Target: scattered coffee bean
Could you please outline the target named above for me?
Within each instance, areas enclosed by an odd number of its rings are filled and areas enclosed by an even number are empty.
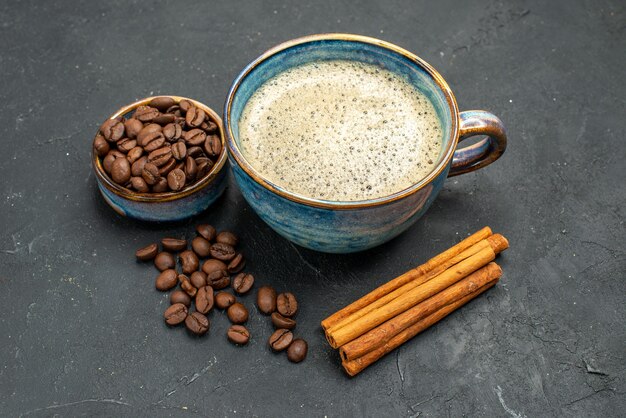
[[[230,306],[236,302],[236,300],[235,296],[230,293],[223,291],[222,291],[215,294],[215,305],[220,309],[226,309]]]
[[[228,267],[228,272],[232,274],[240,272],[245,266],[245,260],[242,255],[243,254],[239,253],[229,262]]]
[[[170,296],[170,300],[171,304],[181,303],[186,306],[189,307],[191,304],[191,299],[189,295],[183,291],[181,290],[176,290],[172,292]]]
[[[270,346],[273,351],[278,352],[282,351],[288,348],[291,343],[293,339],[293,333],[287,329],[278,329],[271,335],[268,341]]]
[[[201,271],[195,271],[191,273],[190,277],[190,281],[194,287],[198,288],[198,289],[207,285],[207,274]]]
[[[202,271],[204,272],[208,275],[216,271],[223,271],[227,270],[227,265],[221,261],[219,260],[213,259],[209,259],[204,262],[204,263],[202,267]]]
[[[282,316],[279,312],[273,312],[271,315],[271,320],[273,324],[276,329],[288,329],[290,330],[296,327],[296,321],[290,318]]]
[[[278,312],[282,315],[286,317],[292,317],[296,314],[298,306],[297,301],[295,297],[292,293],[287,292],[279,294],[276,301],[277,307]]]
[[[210,323],[207,317],[199,312],[194,312],[186,317],[185,322],[186,328],[191,332],[196,335],[203,335],[208,331]]]
[[[196,310],[202,314],[206,314],[213,308],[214,302],[214,292],[212,287],[208,286],[205,286],[198,289],[195,298],[195,302]]]
[[[287,356],[290,361],[296,363],[303,361],[306,357],[308,350],[308,346],[305,340],[301,339],[294,339],[287,349]]]
[[[171,269],[166,269],[160,273],[157,277],[155,284],[157,290],[164,291],[170,290],[175,287],[178,281],[178,276],[175,270]]]
[[[182,271],[185,274],[190,274],[193,272],[198,270],[199,265],[199,261],[197,255],[193,251],[189,250],[185,250],[179,254],[179,258],[181,263]]]
[[[244,294],[248,292],[252,287],[254,283],[254,275],[247,273],[239,273],[233,278],[232,282],[232,286],[235,291],[239,294]]]
[[[241,324],[245,323],[248,319],[249,314],[247,309],[242,303],[236,302],[230,306],[227,310],[227,315],[230,321],[234,324]]]
[[[165,251],[174,252],[184,251],[187,246],[187,241],[183,239],[171,238],[163,238],[161,241],[162,246]]]
[[[209,241],[202,237],[196,237],[192,240],[191,245],[195,253],[200,257],[208,257],[211,252],[211,245]]]
[[[228,271],[222,270],[217,270],[207,275],[207,284],[211,286],[216,290],[220,290],[225,288],[229,286],[231,281],[230,277],[227,272]]]
[[[257,296],[257,305],[260,311],[264,314],[268,315],[276,310],[276,300],[277,296],[276,292],[272,287],[268,286],[264,286],[258,289]]]
[[[226,244],[232,247],[235,247],[238,243],[238,239],[236,235],[231,232],[227,231],[223,231],[216,235],[215,242],[220,243]]]
[[[174,257],[171,253],[163,251],[157,254],[154,259],[154,263],[157,268],[161,271],[163,271],[167,269],[171,269],[175,268],[176,262]]]
[[[145,247],[138,249],[135,253],[136,258],[141,261],[146,261],[154,259],[158,253],[158,247],[156,243],[152,243]]]
[[[179,274],[178,276],[178,280],[180,284],[181,289],[191,297],[195,297],[197,293],[197,288],[193,286],[190,280],[187,276],[183,274]]]
[[[219,260],[224,261],[230,261],[235,257],[236,253],[233,247],[227,244],[221,243],[215,243],[210,246],[210,252],[211,256]]]
[[[240,345],[244,345],[248,343],[250,338],[250,334],[248,330],[245,326],[239,325],[232,325],[227,332],[227,337],[230,342]]]
[[[201,236],[207,240],[209,241],[213,241],[215,239],[216,235],[216,229],[212,226],[208,224],[201,224],[196,227],[196,232]]]
[[[169,325],[177,325],[181,323],[185,320],[188,315],[188,308],[182,303],[175,303],[169,307],[165,310],[164,315],[165,322]]]

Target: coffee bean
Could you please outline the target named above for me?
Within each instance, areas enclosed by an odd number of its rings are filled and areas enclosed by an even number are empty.
[[[282,316],[279,312],[273,312],[271,315],[271,320],[275,328],[279,329],[283,328],[284,329],[293,329],[296,325],[296,321],[290,318]]]
[[[292,293],[286,292],[278,295],[276,302],[277,304],[277,309],[280,314],[286,317],[292,317],[296,314],[298,306],[297,301],[295,297]]]
[[[201,313],[204,314],[208,313],[213,307],[214,301],[214,292],[212,287],[208,286],[205,286],[198,289],[195,298],[195,302],[196,310]]]
[[[123,137],[125,129],[122,121],[118,119],[109,119],[101,126],[100,130],[104,138],[108,141],[113,143],[118,141]]]
[[[149,102],[149,106],[150,106],[157,109],[162,112],[168,111],[166,110],[177,103],[175,101],[173,98],[166,96],[159,96],[154,98]]]
[[[141,175],[148,185],[154,185],[158,182],[161,177],[157,166],[151,163],[146,160]]]
[[[226,244],[231,246],[234,247],[238,244],[238,239],[236,235],[231,232],[227,231],[223,231],[216,235],[216,242]]]
[[[194,159],[203,155],[205,153],[204,152],[201,147],[195,146],[193,146],[188,148],[187,153],[188,156],[194,158]]]
[[[93,144],[93,146],[94,150],[99,157],[105,157],[108,152],[110,151],[110,148],[109,144],[104,137],[100,134],[98,134],[95,138]]]
[[[143,154],[143,148],[139,146],[137,146],[133,148],[128,152],[126,157],[129,162],[131,165],[139,159]],[[131,174],[132,172],[132,165],[131,167]]]
[[[188,126],[195,128],[199,127],[204,121],[205,117],[205,112],[201,109],[195,106],[191,106],[186,110],[185,120]]]
[[[148,106],[138,106],[133,115],[134,118],[142,122],[150,122],[160,114],[159,110],[155,108]]]
[[[250,338],[250,334],[246,327],[239,325],[232,325],[227,332],[227,337],[230,342],[240,345],[244,345],[248,343]]]
[[[213,162],[207,159],[204,160],[200,162],[198,162],[198,158],[196,161],[197,169],[196,179],[201,179],[205,177],[205,176],[209,174],[213,166]]]
[[[141,129],[138,133],[136,138],[140,146],[145,146],[149,142],[148,139],[156,134],[161,133],[163,128],[158,124],[150,123],[143,126],[143,124]]]
[[[219,290],[225,288],[229,286],[231,281],[230,277],[227,272],[228,271],[223,270],[219,270],[211,273],[207,275],[207,284],[213,287],[214,289]]]
[[[202,271],[206,273],[208,275],[216,271],[222,271],[227,270],[227,268],[226,264],[219,260],[213,259],[209,259],[204,262],[204,263],[202,267]]]
[[[135,253],[136,258],[141,261],[146,261],[151,260],[155,258],[158,252],[158,247],[156,243],[152,243],[145,247],[138,249]]]
[[[125,131],[127,136],[130,138],[136,139],[138,134],[143,128],[143,123],[138,120],[134,118],[130,118],[124,122]]]
[[[227,268],[228,272],[232,274],[240,272],[245,266],[245,260],[242,254],[241,253],[237,253],[237,254],[229,263]]]
[[[181,323],[185,320],[188,315],[188,311],[187,306],[181,303],[175,303],[169,307],[165,310],[164,315],[165,322],[169,325],[177,325]]]
[[[235,257],[236,253],[233,247],[227,244],[221,243],[215,243],[210,246],[210,252],[211,256],[219,260],[224,261],[230,261]]]
[[[131,175],[137,177],[142,176],[142,172],[145,165],[147,161],[147,156],[142,156],[134,162],[132,163],[131,170]]]
[[[222,149],[222,145],[220,137],[216,135],[211,135],[205,138],[204,145],[204,149],[207,156],[212,157],[218,157],[221,153]]]
[[[287,349],[287,356],[289,360],[294,363],[298,363],[303,361],[306,358],[308,350],[308,346],[305,340],[301,339],[294,339]]]
[[[252,287],[254,283],[254,275],[247,273],[240,273],[234,277],[232,281],[232,286],[235,291],[239,294],[244,294],[248,292]]]
[[[277,296],[276,291],[272,287],[268,286],[264,286],[258,289],[257,296],[257,305],[260,311],[264,314],[268,315],[276,310]]]
[[[156,123],[163,126],[174,122],[176,118],[176,116],[172,114],[167,114],[161,113],[152,120],[153,123]]]
[[[154,263],[158,270],[163,271],[167,269],[174,269],[176,264],[174,256],[170,253],[165,251],[157,254],[154,260]]]
[[[196,179],[198,171],[196,162],[193,158],[188,156],[185,161],[184,171],[186,176],[187,182],[192,182]]]
[[[191,332],[196,335],[203,335],[208,331],[210,323],[207,317],[199,312],[194,312],[186,317],[185,322],[186,328]]]
[[[249,314],[247,309],[242,303],[236,302],[230,306],[227,310],[227,315],[230,321],[234,324],[241,324],[245,323],[248,319]]]
[[[206,133],[200,129],[193,129],[183,133],[183,138],[186,143],[191,146],[197,146],[202,145],[205,141],[206,137]]]
[[[207,274],[201,271],[195,271],[191,273],[190,277],[190,281],[193,285],[195,287],[199,289],[207,285]]]
[[[166,142],[166,140],[162,132],[149,132],[143,136],[142,141],[140,144],[146,152],[150,153],[158,149],[163,147]]]
[[[181,141],[176,143],[172,145],[172,155],[176,160],[180,161],[185,159],[186,157],[186,153],[187,149],[185,143]]]
[[[162,291],[166,291],[171,289],[176,286],[178,280],[178,276],[175,270],[170,268],[163,271],[158,275],[155,283],[156,289]]]
[[[216,293],[215,296],[215,305],[220,309],[225,309],[227,308],[236,302],[236,300],[235,296],[230,293],[223,291]]]
[[[181,290],[174,290],[170,295],[170,300],[171,304],[181,303],[187,307],[191,306],[191,299],[189,295],[183,291]]]
[[[188,108],[194,107],[193,103],[191,101],[184,99],[178,103],[180,110],[184,113],[185,113],[190,109]]]
[[[187,241],[183,239],[171,238],[166,237],[161,240],[162,247],[165,251],[176,252],[182,251],[186,249],[187,245]]]
[[[196,226],[196,232],[201,236],[207,240],[209,241],[213,241],[215,239],[216,235],[216,229],[212,226],[208,224],[201,224]]]
[[[131,177],[130,179],[133,189],[141,193],[145,193],[149,192],[150,189],[148,185],[142,177]]]
[[[159,168],[159,175],[163,177],[167,176],[171,171],[175,169],[177,162],[174,158],[170,158],[165,164],[160,167]]]
[[[190,274],[195,271],[197,271],[199,266],[199,262],[198,258],[194,252],[190,250],[187,250],[180,253],[179,257],[181,264],[182,270],[184,274]]]
[[[103,160],[102,163],[104,170],[109,174],[110,174],[113,163],[116,159],[121,158],[126,158],[125,155],[117,150],[111,150],[106,156]]]
[[[218,125],[212,121],[211,121],[207,119],[201,126],[201,129],[205,130],[208,134],[216,133],[218,129]]]
[[[124,138],[120,140],[116,143],[116,145],[118,150],[123,153],[126,154],[131,150],[137,146],[137,141],[133,139],[128,138]]]
[[[201,257],[206,257],[210,254],[211,244],[205,238],[201,237],[196,237],[192,240],[191,245],[196,254]]]
[[[179,169],[174,169],[167,175],[167,179],[169,187],[173,191],[177,191],[181,190],[184,186],[186,181],[186,177],[184,172]]]
[[[172,156],[171,148],[167,147],[163,147],[153,151],[148,154],[148,162],[160,167],[168,162]]]
[[[183,274],[179,274],[178,277],[178,281],[180,284],[181,289],[191,297],[195,297],[197,293],[197,288],[192,285],[189,278],[185,275]]]
[[[268,341],[270,346],[273,351],[278,352],[282,351],[288,348],[291,343],[293,339],[293,333],[287,329],[278,329],[271,335]]]
[[[172,142],[177,140],[181,138],[183,133],[182,127],[178,124],[174,123],[171,123],[163,127],[162,133],[166,140]]]
[[[152,192],[157,193],[162,193],[168,191],[168,186],[167,181],[164,177],[160,177],[157,181],[152,187]]]
[[[131,176],[130,164],[126,158],[116,158],[113,162],[111,166],[111,177],[113,181],[119,184],[123,185],[129,181]]]

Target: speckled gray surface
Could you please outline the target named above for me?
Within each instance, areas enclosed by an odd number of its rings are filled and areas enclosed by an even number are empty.
[[[177,2],[3,2],[0,6],[0,128],[2,143],[0,198],[0,416],[104,416],[515,416],[620,416],[626,408],[626,273],[624,161],[626,31],[623,1],[474,2],[368,2],[357,6],[333,2]],[[301,35],[326,31],[354,32],[383,38],[412,50],[439,69],[455,91],[461,109],[486,108],[503,118],[511,141],[505,156],[487,169],[450,180],[428,214],[404,235],[375,250],[348,256],[318,254],[292,246],[262,223],[233,186],[211,211],[188,223],[155,227],[118,218],[98,196],[89,163],[90,139],[97,125],[120,105],[154,93],[188,95],[220,110],[229,84],[243,66],[273,44]],[[132,254],[137,247],[164,235],[190,235],[194,224],[202,220],[239,232],[256,280],[295,292],[302,304],[298,333],[310,341],[310,357],[299,366],[269,352],[264,343],[271,330],[268,321],[252,310],[250,327],[255,337],[247,348],[235,348],[225,341],[226,317],[214,312],[209,337],[193,340],[182,329],[168,330],[161,320],[167,297],[153,290],[154,269],[135,263]],[[495,288],[352,380],[344,376],[335,353],[326,345],[317,323],[325,316],[361,294],[428,258],[486,224],[510,238],[511,248],[500,260],[505,276]]]

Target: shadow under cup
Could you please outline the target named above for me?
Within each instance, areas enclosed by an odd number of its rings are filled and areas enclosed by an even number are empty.
[[[416,57],[392,45],[369,38],[365,41],[356,39],[329,39],[312,37],[308,40],[298,40],[278,46],[260,57],[245,68],[233,84],[226,103],[224,119],[232,169],[236,180],[245,198],[262,219],[281,235],[299,245],[319,251],[337,253],[355,252],[376,246],[389,240],[407,229],[427,210],[441,188],[449,170],[458,135],[458,112],[454,98],[442,78],[436,81],[437,73],[426,64],[416,61]],[[294,193],[268,181],[248,163],[241,153],[239,143],[239,121],[246,104],[255,91],[268,80],[280,73],[299,65],[325,60],[352,60],[374,65],[401,75],[428,98],[434,106],[442,128],[442,149],[431,173],[417,183],[406,189],[385,197],[361,201],[328,201],[310,198]]]

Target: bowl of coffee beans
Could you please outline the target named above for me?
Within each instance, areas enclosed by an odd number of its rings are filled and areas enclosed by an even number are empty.
[[[101,125],[93,141],[93,165],[99,189],[106,202],[119,214],[144,221],[172,221],[184,219],[200,213],[209,207],[225,190],[227,171],[226,163],[227,158],[222,121],[218,114],[204,104],[191,99],[175,96],[157,96],[143,99],[121,108]]]

